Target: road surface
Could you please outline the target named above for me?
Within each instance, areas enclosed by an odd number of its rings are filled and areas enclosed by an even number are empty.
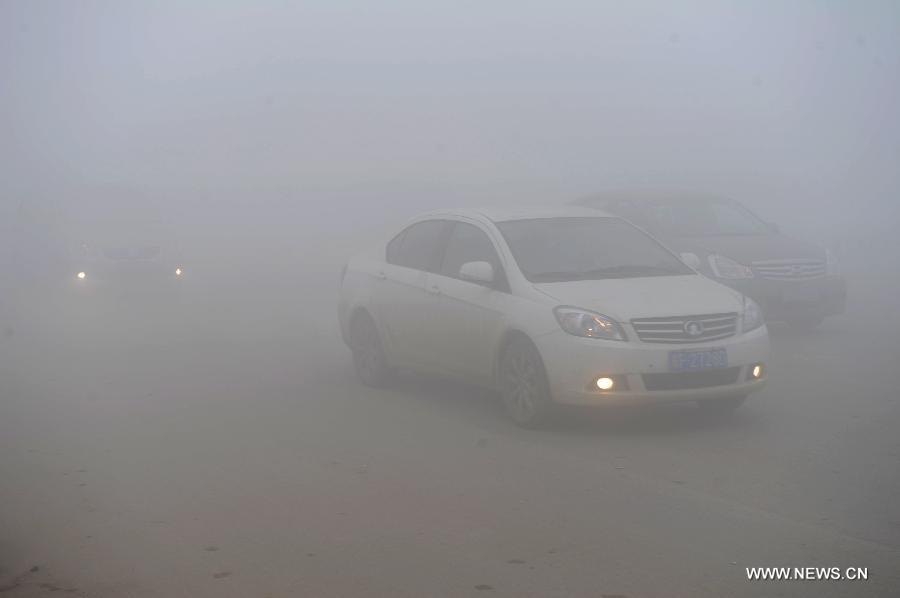
[[[859,275],[849,313],[806,335],[772,327],[771,384],[731,418],[704,416],[691,405],[562,414],[544,430],[526,431],[509,424],[490,393],[455,383],[404,375],[392,389],[368,390],[356,382],[335,324],[335,284],[344,246],[320,245],[283,256],[284,269],[271,265],[231,277],[213,268],[194,277],[192,292],[180,297],[21,297],[0,341],[0,592],[1,596],[192,597],[508,596],[513,597],[900,596],[900,405],[897,391],[900,320],[892,311],[887,280]],[[747,581],[746,566],[867,567],[868,581]]]

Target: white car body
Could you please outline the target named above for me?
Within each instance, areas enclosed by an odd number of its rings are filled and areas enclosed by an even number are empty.
[[[432,212],[414,219],[398,233],[417,223],[434,220],[471,224],[485,234],[492,244],[508,286],[502,290],[444,274],[414,269],[387,262],[386,253],[390,239],[351,259],[343,274],[338,314],[344,339],[350,344],[350,325],[354,317],[365,312],[374,322],[389,366],[435,372],[497,389],[499,361],[510,338],[527,336],[541,356],[553,403],[593,406],[615,402],[710,400],[742,397],[764,385],[769,340],[764,324],[746,333],[742,331],[744,296],[691,270],[691,274],[540,283],[528,281],[496,223],[547,218],[615,218],[586,208],[555,208],[549,209],[493,209]],[[702,320],[709,315],[734,317],[734,334],[712,340],[661,342],[642,340],[634,322],[648,318],[667,318],[674,322]],[[573,306],[605,315],[617,322],[626,335],[626,341],[579,337],[564,331],[553,310],[559,306]],[[721,369],[687,376],[670,371],[670,352],[712,348],[726,349],[728,376]],[[606,392],[594,384],[602,375],[615,376],[616,386]],[[710,385],[716,375],[722,375],[721,382]],[[759,363],[760,369],[755,378],[751,370]]]

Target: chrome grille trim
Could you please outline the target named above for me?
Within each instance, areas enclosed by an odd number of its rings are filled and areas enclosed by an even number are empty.
[[[644,342],[653,343],[679,344],[705,342],[724,339],[736,334],[738,325],[738,315],[733,313],[687,316],[631,319],[631,324],[639,339]],[[689,336],[684,330],[686,322],[700,322],[703,326],[703,332],[697,336]]]
[[[826,275],[826,265],[824,261],[812,259],[784,259],[778,260],[755,261],[751,265],[754,273],[763,278],[774,280],[796,280],[818,278]]]

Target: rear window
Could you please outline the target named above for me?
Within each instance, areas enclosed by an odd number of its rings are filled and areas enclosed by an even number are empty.
[[[643,208],[650,228],[663,234],[677,236],[751,235],[761,235],[770,233],[769,227],[760,219],[736,202],[721,200],[699,200],[694,200],[646,202]]]

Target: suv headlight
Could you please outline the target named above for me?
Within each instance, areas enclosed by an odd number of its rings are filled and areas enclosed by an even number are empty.
[[[713,272],[716,277],[724,279],[747,279],[753,277],[752,269],[748,266],[741,264],[730,258],[717,254],[713,254],[708,257],[708,261]]]
[[[838,275],[838,261],[836,255],[830,250],[826,249],[825,255],[826,259],[826,275]]]
[[[744,295],[743,303],[742,332],[746,333],[758,328],[764,324],[764,320],[762,312],[758,304],[748,297]]]
[[[565,306],[561,306],[554,309],[554,313],[558,322],[564,331],[575,336],[608,340],[625,341],[626,337],[624,332],[618,323],[605,315],[577,308]]]

